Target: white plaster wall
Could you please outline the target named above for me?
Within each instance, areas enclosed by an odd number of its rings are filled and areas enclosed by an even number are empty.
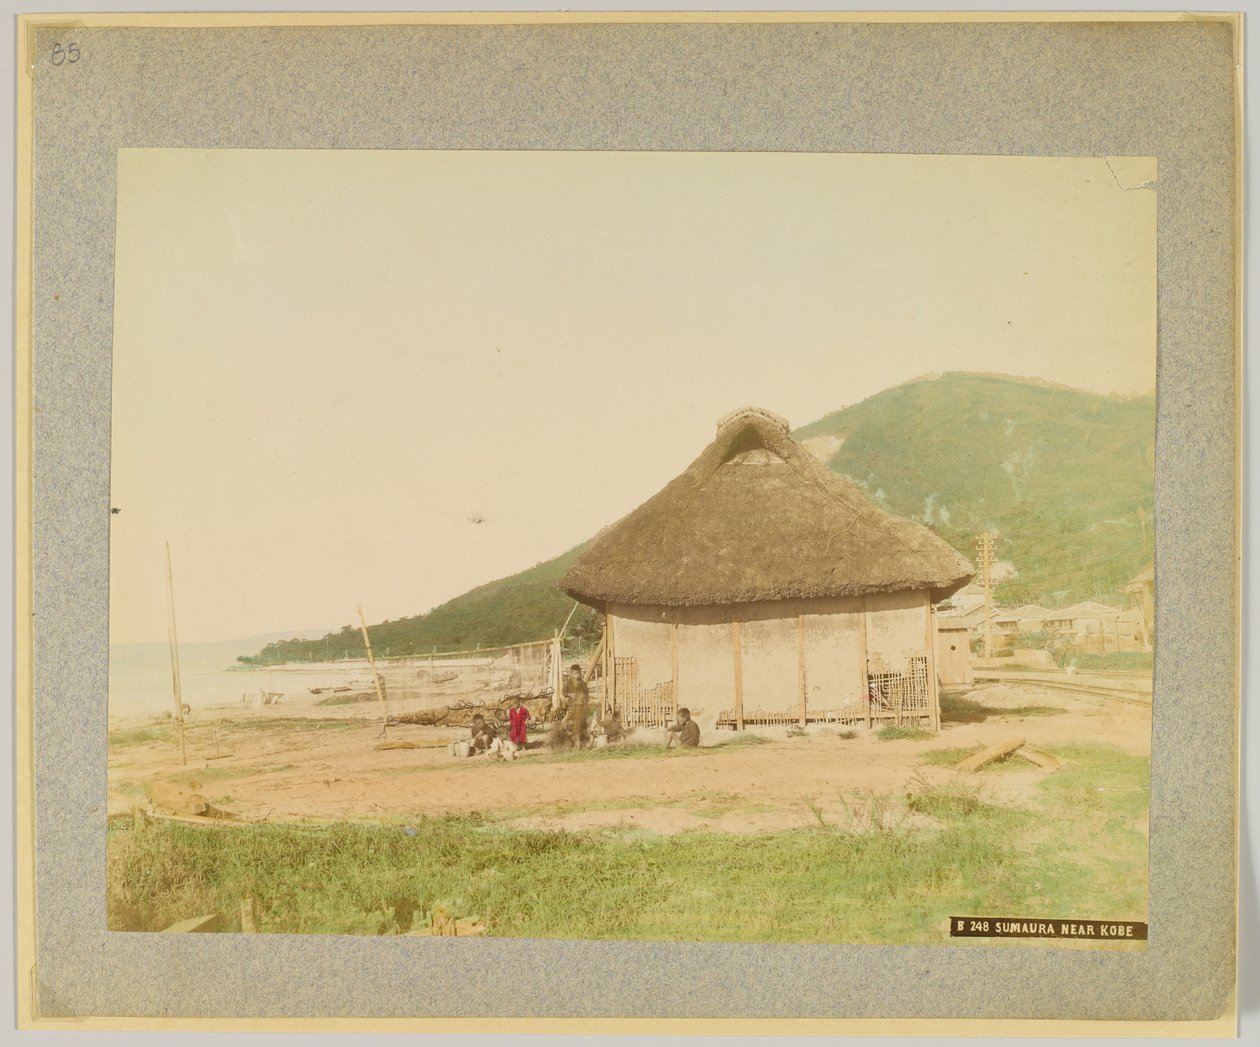
[[[610,605],[616,655],[637,657],[641,687],[671,680],[673,672],[671,628],[677,622],[678,669],[677,690],[679,703],[697,713],[733,710],[735,677],[731,619],[736,613],[739,618],[745,713],[796,713],[800,706],[798,614],[805,614],[806,687],[811,715],[826,711],[861,710],[864,706],[861,616],[863,600],[859,598],[833,598],[817,600],[772,601],[729,607],[671,608]],[[890,668],[901,666],[909,655],[926,653],[925,594],[901,593],[866,597],[868,650],[881,655]]]

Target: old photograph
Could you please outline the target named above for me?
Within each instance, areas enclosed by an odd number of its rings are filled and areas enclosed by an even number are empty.
[[[1146,938],[1155,620],[1156,164],[1152,158],[733,152],[121,149],[118,158],[110,471],[107,919],[110,930],[1143,950]]]

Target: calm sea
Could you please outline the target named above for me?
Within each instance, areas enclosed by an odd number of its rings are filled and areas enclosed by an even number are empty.
[[[233,668],[238,655],[256,652],[260,646],[251,640],[230,643],[181,644],[179,653],[182,700],[194,709],[241,703],[243,696],[254,696],[260,691],[282,693],[288,702],[310,698],[310,688],[348,685],[360,689],[372,686],[370,672],[365,660],[256,669]],[[113,645],[110,649],[109,704],[111,717],[174,711],[172,674],[169,647],[163,643]]]

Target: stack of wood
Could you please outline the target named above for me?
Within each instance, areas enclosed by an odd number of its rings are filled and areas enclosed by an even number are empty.
[[[474,716],[479,714],[486,719],[506,724],[509,705],[501,702],[462,702],[399,714],[393,719],[399,724],[406,724],[428,726],[470,726]],[[550,712],[550,702],[548,698],[534,698],[522,702],[530,712],[531,721],[545,721]]]
[[[983,749],[968,757],[956,766],[958,770],[973,773],[978,771],[987,765],[1012,755],[1017,756],[1046,770],[1057,770],[1062,763],[1052,755],[1041,750],[1028,746],[1023,738],[1015,738]]]

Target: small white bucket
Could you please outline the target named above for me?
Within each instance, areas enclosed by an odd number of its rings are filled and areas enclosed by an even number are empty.
[[[471,745],[469,741],[465,740],[459,740],[454,743],[454,755],[458,757],[469,757],[471,750]]]

